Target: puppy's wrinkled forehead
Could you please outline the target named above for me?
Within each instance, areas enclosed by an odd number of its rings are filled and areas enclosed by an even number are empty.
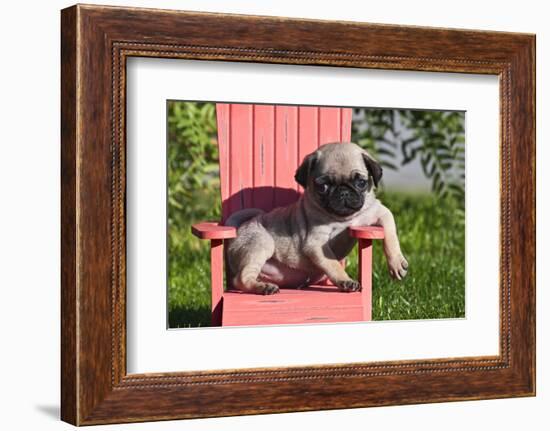
[[[317,176],[322,175],[329,175],[336,178],[345,179],[358,172],[368,175],[368,171],[363,158],[364,151],[357,145],[353,143],[333,143],[324,145],[319,148],[320,155],[317,166],[316,172]]]

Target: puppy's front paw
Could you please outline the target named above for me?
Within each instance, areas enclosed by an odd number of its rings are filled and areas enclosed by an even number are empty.
[[[361,291],[361,286],[359,282],[349,279],[351,280],[344,280],[336,283],[336,284],[340,291],[347,292],[354,292]]]
[[[388,266],[389,272],[391,277],[398,280],[402,280],[407,274],[408,268],[409,266],[407,260],[400,254],[388,260]]]
[[[255,289],[256,293],[264,295],[272,295],[278,293],[279,293],[279,287],[276,285],[271,283],[263,282],[257,284]]]

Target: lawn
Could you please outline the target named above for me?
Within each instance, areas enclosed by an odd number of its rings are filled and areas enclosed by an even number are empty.
[[[394,281],[389,277],[380,241],[375,241],[373,256],[373,320],[386,320],[452,318],[465,317],[465,275],[464,271],[465,243],[464,217],[452,199],[443,199],[430,194],[392,193],[387,192],[379,194],[380,198],[394,213],[403,252],[409,263],[409,272],[404,281]],[[196,220],[182,221],[170,225],[169,256],[169,324],[171,328],[210,326],[209,244],[190,235],[190,224],[202,220],[199,213]],[[191,198],[201,200],[205,214],[219,213],[219,195],[217,190],[203,191],[198,195]],[[355,249],[347,260],[347,272],[355,279],[357,274],[357,253]]]

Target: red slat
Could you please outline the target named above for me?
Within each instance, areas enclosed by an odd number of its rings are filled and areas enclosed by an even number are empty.
[[[267,296],[255,295],[232,291],[224,293],[224,313],[222,322],[224,326],[263,325],[309,323],[327,323],[360,321],[364,320],[364,312],[362,302],[362,296],[361,292],[349,293],[338,292],[334,287],[330,288],[318,286],[318,292],[312,289],[308,290],[282,289],[278,294]]]
[[[319,108],[315,107],[299,107],[299,112],[298,149],[298,166],[307,155],[315,151],[319,145]],[[299,191],[301,191],[301,186],[297,185]]]
[[[340,141],[345,142],[351,142],[352,122],[352,115],[353,113],[352,108],[341,108],[341,134]]]
[[[319,133],[320,145],[333,142],[337,142],[341,140],[341,109],[332,107],[321,107],[319,114]]]
[[[273,105],[254,105],[254,152],[253,169],[254,177],[253,206],[268,211],[273,208],[274,196],[274,145],[275,123],[275,109]]]
[[[261,311],[273,307],[291,308],[318,307],[325,307],[361,306],[361,294],[358,292],[342,293],[334,286],[317,285],[302,289],[281,289],[279,293],[272,295],[261,295],[251,294],[233,290],[225,293],[225,305],[233,310],[252,310]]]
[[[298,162],[297,153],[298,127],[297,129],[298,108],[294,106],[285,106],[275,105],[275,112],[275,200],[274,207],[287,205],[293,202],[297,199],[296,184],[294,177]]]
[[[230,161],[231,165],[230,174],[230,196],[229,201],[230,211],[234,212],[244,208],[248,208],[252,207],[253,170],[252,168],[253,158],[253,105],[245,104],[231,104],[230,150]]]
[[[259,314],[256,312],[245,312],[223,313],[222,326],[247,326],[270,325],[297,324],[339,323],[350,322],[359,322],[363,321],[363,312],[361,307],[352,307],[348,308],[336,309],[322,311],[310,309],[300,310],[271,310],[265,313]]]
[[[220,176],[220,184],[222,203],[222,223],[231,215],[231,210],[229,204],[230,189],[229,188],[230,154],[230,104],[217,103],[216,106],[217,130],[219,154]]]

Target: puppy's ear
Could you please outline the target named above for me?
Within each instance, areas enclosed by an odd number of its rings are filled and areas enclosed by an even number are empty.
[[[314,167],[318,160],[319,156],[318,152],[314,152],[314,153],[307,155],[304,159],[301,164],[298,168],[295,173],[295,181],[303,187],[306,188],[309,176]]]
[[[374,184],[377,188],[383,172],[381,165],[371,157],[365,152],[363,152],[363,159],[369,173],[373,177]]]

